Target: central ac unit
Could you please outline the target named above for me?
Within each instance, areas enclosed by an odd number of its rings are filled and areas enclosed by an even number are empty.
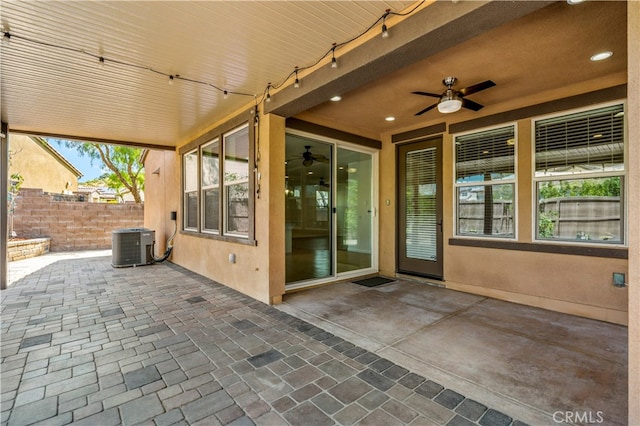
[[[155,241],[155,231],[144,228],[127,228],[113,231],[112,236],[112,266],[117,267],[140,266],[154,263],[153,256],[153,248]]]

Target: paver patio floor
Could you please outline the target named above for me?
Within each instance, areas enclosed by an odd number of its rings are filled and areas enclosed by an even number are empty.
[[[475,389],[472,396],[442,380],[448,378],[390,351],[397,342],[407,346],[397,353],[413,354],[411,347],[431,358],[447,352],[420,340],[416,333],[386,334],[379,340],[366,341],[366,328],[376,313],[362,308],[362,314],[369,322],[365,329],[347,329],[318,315],[311,315],[287,302],[279,308],[269,306],[170,263],[133,268],[112,268],[110,256],[59,259],[23,275],[1,294],[1,425],[58,424],[114,425],[125,424],[171,425],[175,424],[222,425],[330,425],[334,424],[391,425],[492,425],[549,424],[550,418],[544,410],[521,410],[517,403],[492,405],[481,401]],[[396,311],[418,328],[432,324],[447,306],[454,310],[458,299],[442,297],[442,309],[422,318]],[[395,303],[393,285],[370,290],[371,298]],[[487,303],[485,310],[470,314],[470,322],[500,320]],[[340,320],[341,304],[336,299],[330,319]],[[623,423],[625,414],[607,417],[608,424]],[[451,376],[460,374],[456,358],[451,358]],[[337,286],[334,292],[357,293]],[[496,370],[490,368],[477,374],[492,374]],[[617,378],[614,385],[615,390],[625,378]],[[610,326],[619,335],[624,327]],[[443,334],[439,344],[449,344]],[[477,354],[485,360],[493,354]],[[608,359],[598,351],[602,363]],[[462,334],[466,327],[458,325]]]

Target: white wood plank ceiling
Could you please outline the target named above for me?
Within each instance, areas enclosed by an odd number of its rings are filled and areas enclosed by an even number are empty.
[[[175,146],[196,135],[217,120],[253,101],[253,96],[230,95],[225,101],[223,93],[209,86],[180,80],[169,86],[168,74],[204,82],[227,91],[261,95],[269,82],[279,82],[297,66],[305,66],[315,62],[336,42],[348,40],[366,29],[388,9],[399,12],[413,5],[412,1],[140,1],[2,1],[0,13],[1,28],[12,35],[10,43],[3,42],[0,53],[2,120],[16,130],[155,145]],[[98,65],[101,55],[105,60],[104,68]]]

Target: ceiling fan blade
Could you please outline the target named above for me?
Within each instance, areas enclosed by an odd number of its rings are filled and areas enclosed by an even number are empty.
[[[460,90],[459,89],[459,93],[463,96],[466,96],[487,89],[496,85],[497,84],[490,80],[489,80],[470,86],[466,87]]]
[[[463,98],[462,101],[462,107],[475,111],[477,111],[483,108],[483,105],[477,103],[473,101]]]
[[[415,91],[411,93],[424,96],[434,97],[438,98],[442,97],[442,94],[438,94],[427,92],[417,91]]]
[[[417,116],[421,115],[434,108],[439,104],[437,103],[436,103],[422,110],[415,114],[415,116]]]

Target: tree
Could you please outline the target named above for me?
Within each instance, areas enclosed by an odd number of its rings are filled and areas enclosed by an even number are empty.
[[[95,161],[101,161],[109,172],[102,177],[108,187],[115,190],[121,196],[128,191],[133,197],[136,203],[142,203],[141,193],[144,189],[144,166],[140,160],[142,149],[123,146],[107,145],[88,142],[81,143],[69,141],[58,141],[68,148],[76,149],[81,156],[88,156],[91,160],[91,164]]]
[[[8,196],[8,202],[9,224],[9,237],[16,237],[16,234],[13,228],[13,217],[15,209],[16,202],[16,198],[24,181],[23,176],[18,173],[13,173],[10,177],[9,181]]]

